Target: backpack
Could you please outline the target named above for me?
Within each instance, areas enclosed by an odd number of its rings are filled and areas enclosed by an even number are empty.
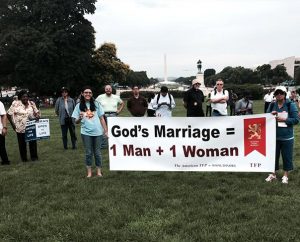
[[[168,92],[167,95],[169,96],[170,104],[171,106],[172,103],[171,96]],[[156,99],[157,104],[158,104],[160,97],[160,93],[158,93],[157,100]]]
[[[216,87],[214,90],[214,95],[216,95],[217,91]],[[223,95],[225,95],[225,89],[223,89]]]

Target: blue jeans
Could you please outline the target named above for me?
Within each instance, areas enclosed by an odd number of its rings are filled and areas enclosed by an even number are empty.
[[[275,169],[276,171],[279,170],[279,162],[280,154],[281,152],[283,163],[283,169],[284,171],[288,171],[293,170],[293,149],[294,139],[290,139],[292,140],[277,140],[276,143],[276,150],[275,165]]]
[[[216,117],[221,116],[225,116],[227,115],[222,115],[221,113],[216,110],[214,110],[213,109],[212,114],[211,116]]]
[[[77,138],[75,132],[75,125],[73,124],[69,124],[67,125],[61,125],[61,130],[63,143],[64,149],[68,149],[68,140],[67,135],[69,129],[72,144],[72,148],[74,149],[76,148],[76,144]]]
[[[92,165],[92,160],[94,155],[95,163],[96,167],[100,168],[101,166],[101,159],[102,159],[101,155],[101,151],[100,147],[101,145],[102,135],[100,136],[90,136],[81,134],[82,139],[85,149],[85,163],[87,167],[91,167]]]

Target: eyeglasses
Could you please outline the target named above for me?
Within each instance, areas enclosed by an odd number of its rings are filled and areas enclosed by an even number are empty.
[[[92,92],[85,91],[84,94],[92,94]]]
[[[215,85],[219,86],[223,86],[223,84],[219,84],[221,83]]]
[[[200,86],[202,84],[198,83],[193,84],[195,85],[199,85]]]
[[[278,91],[280,92],[276,92],[275,96],[280,95],[284,95],[284,92]]]

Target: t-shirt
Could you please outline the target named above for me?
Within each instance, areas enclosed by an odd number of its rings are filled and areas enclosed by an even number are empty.
[[[173,97],[171,94],[167,93],[167,95],[163,96],[161,93],[159,99],[157,102],[158,96],[158,94],[152,99],[151,103],[154,110],[156,110],[156,117],[171,117],[172,115],[172,109],[174,109],[176,105]],[[160,104],[161,104],[159,107],[157,106]],[[169,105],[171,106],[168,106]]]
[[[127,103],[127,107],[131,114],[136,117],[140,117],[144,116],[148,106],[147,101],[145,98],[140,95],[137,98],[133,96],[128,99]]]
[[[0,101],[0,116],[1,116],[5,115],[6,113],[3,103]],[[1,117],[0,118],[0,134],[2,134],[2,132],[3,126]]]
[[[211,102],[211,106],[213,110],[217,110],[222,115],[227,115],[227,102],[223,103],[215,103]],[[223,94],[223,90],[220,92],[216,91],[216,95],[214,90],[213,92],[212,90],[211,95],[211,100],[214,99],[225,97],[228,97],[229,95],[227,89],[226,91],[225,89]]]
[[[99,103],[95,101],[96,110],[91,112],[90,107],[90,103],[86,102],[87,109],[84,113],[83,117],[81,121],[81,134],[91,136],[96,136],[103,135],[103,128],[100,121],[100,117],[104,115],[104,113],[103,109]],[[80,112],[82,112],[79,107],[81,103],[78,103],[75,108],[72,115],[72,118],[79,119],[80,115]]]
[[[272,93],[268,94],[270,93],[265,94],[264,99],[265,102],[272,102],[273,100],[273,95],[274,97],[273,91]]]
[[[105,113],[106,112],[116,112],[118,108],[118,105],[122,103],[123,102],[119,96],[112,94],[109,96],[108,96],[105,94],[100,94],[96,99],[96,101],[100,103]]]

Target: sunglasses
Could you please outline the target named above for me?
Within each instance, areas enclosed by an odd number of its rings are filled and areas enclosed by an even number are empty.
[[[284,92],[280,91],[279,91],[275,93],[275,97],[277,95],[284,95]]]

